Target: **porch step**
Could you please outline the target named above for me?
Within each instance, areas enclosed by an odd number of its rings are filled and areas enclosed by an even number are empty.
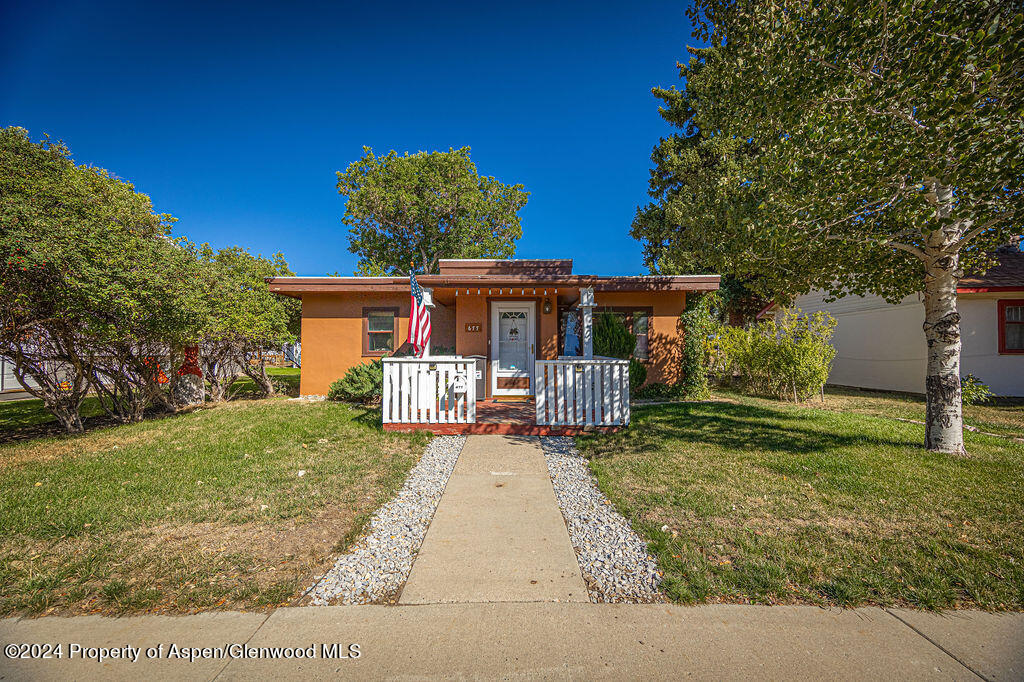
[[[398,431],[402,432],[425,431],[438,435],[467,435],[478,434],[534,436],[572,436],[587,432],[616,432],[624,427],[618,426],[597,426],[593,427],[573,426],[553,426],[524,423],[492,422],[493,423],[480,422],[467,424],[411,424],[389,423],[383,425],[384,431]]]

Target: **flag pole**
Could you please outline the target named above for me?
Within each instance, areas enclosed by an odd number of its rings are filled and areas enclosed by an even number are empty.
[[[419,288],[423,302],[419,315],[427,315],[429,328],[430,316],[430,308],[433,307],[432,290],[424,289],[420,284]],[[431,343],[431,334],[428,332],[426,339],[416,355],[421,358],[430,357]],[[413,336],[413,330],[412,308],[411,306],[409,320],[410,338]],[[414,261],[410,260],[410,282],[412,279],[415,268]]]

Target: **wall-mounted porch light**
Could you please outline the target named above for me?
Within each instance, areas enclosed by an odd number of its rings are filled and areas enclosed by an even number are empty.
[[[545,299],[543,305],[543,310],[544,314],[550,314],[552,309],[552,305],[550,299]]]

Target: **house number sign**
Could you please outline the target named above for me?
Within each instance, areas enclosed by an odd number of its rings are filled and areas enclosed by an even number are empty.
[[[476,333],[482,331],[482,325],[479,323],[465,323],[465,329],[467,333]]]

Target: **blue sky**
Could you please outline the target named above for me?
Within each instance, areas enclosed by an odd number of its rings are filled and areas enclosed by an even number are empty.
[[[650,87],[678,84],[677,63],[692,40],[683,2],[404,3],[400,2],[266,3],[16,2],[0,0],[0,124],[26,127],[35,139],[45,133],[68,142],[77,161],[105,167],[151,196],[157,209],[177,216],[176,233],[219,246],[238,244],[265,254],[281,249],[298,275],[351,274],[357,258],[348,252],[343,199],[337,194],[335,173],[359,157],[364,144],[381,153],[469,147],[480,171],[506,182],[522,182],[532,195],[522,214],[524,234],[518,245],[517,257],[573,257],[577,273],[636,274],[644,272],[640,246],[627,233],[636,206],[645,202],[651,147],[671,130],[658,115]]]

